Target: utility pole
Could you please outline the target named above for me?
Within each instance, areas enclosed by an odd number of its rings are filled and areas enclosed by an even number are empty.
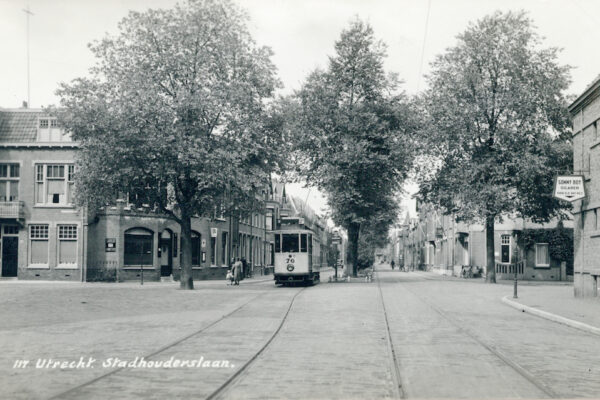
[[[27,32],[26,36],[27,62],[27,107],[31,107],[30,94],[30,49],[29,28],[29,24],[30,16],[34,14],[30,10],[27,4],[27,8],[22,10],[26,13],[26,28]]]

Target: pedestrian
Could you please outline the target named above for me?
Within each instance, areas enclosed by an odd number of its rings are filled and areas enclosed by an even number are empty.
[[[395,266],[395,262],[392,258],[391,265],[392,270],[394,270]]]
[[[226,278],[229,282],[229,285],[233,285],[234,281],[234,276],[232,272],[232,270],[228,270],[227,273]]]
[[[243,268],[242,263],[238,257],[236,261],[233,265],[233,271],[234,285],[239,285],[240,277],[241,277],[242,269]]]

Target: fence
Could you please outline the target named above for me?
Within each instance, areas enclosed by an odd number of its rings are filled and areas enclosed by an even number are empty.
[[[92,262],[88,263],[87,271],[86,276],[86,281],[91,282],[117,282],[117,277],[118,261],[100,261],[98,262]]]
[[[525,265],[525,261],[523,260],[516,263],[511,263],[507,264],[501,263],[495,263],[495,271],[498,279],[510,279],[514,278],[515,270],[519,279],[523,277]]]

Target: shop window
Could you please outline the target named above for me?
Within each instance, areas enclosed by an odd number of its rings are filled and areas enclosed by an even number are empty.
[[[125,241],[124,252],[124,264],[127,266],[153,266],[153,233],[149,230],[138,228],[136,228],[126,231],[124,237]]]
[[[59,225],[58,230],[59,251],[58,258],[59,256],[58,265],[77,265],[77,225]]]
[[[30,225],[30,264],[37,265],[48,265],[48,225]]]
[[[536,243],[535,245],[536,259],[536,266],[541,267],[546,267],[550,265],[549,250],[549,244],[547,243]]]

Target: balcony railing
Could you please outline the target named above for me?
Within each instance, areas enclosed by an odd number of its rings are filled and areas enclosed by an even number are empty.
[[[10,202],[0,202],[0,218],[5,219],[15,219],[19,220],[24,218],[24,203],[21,201],[12,201]]]

